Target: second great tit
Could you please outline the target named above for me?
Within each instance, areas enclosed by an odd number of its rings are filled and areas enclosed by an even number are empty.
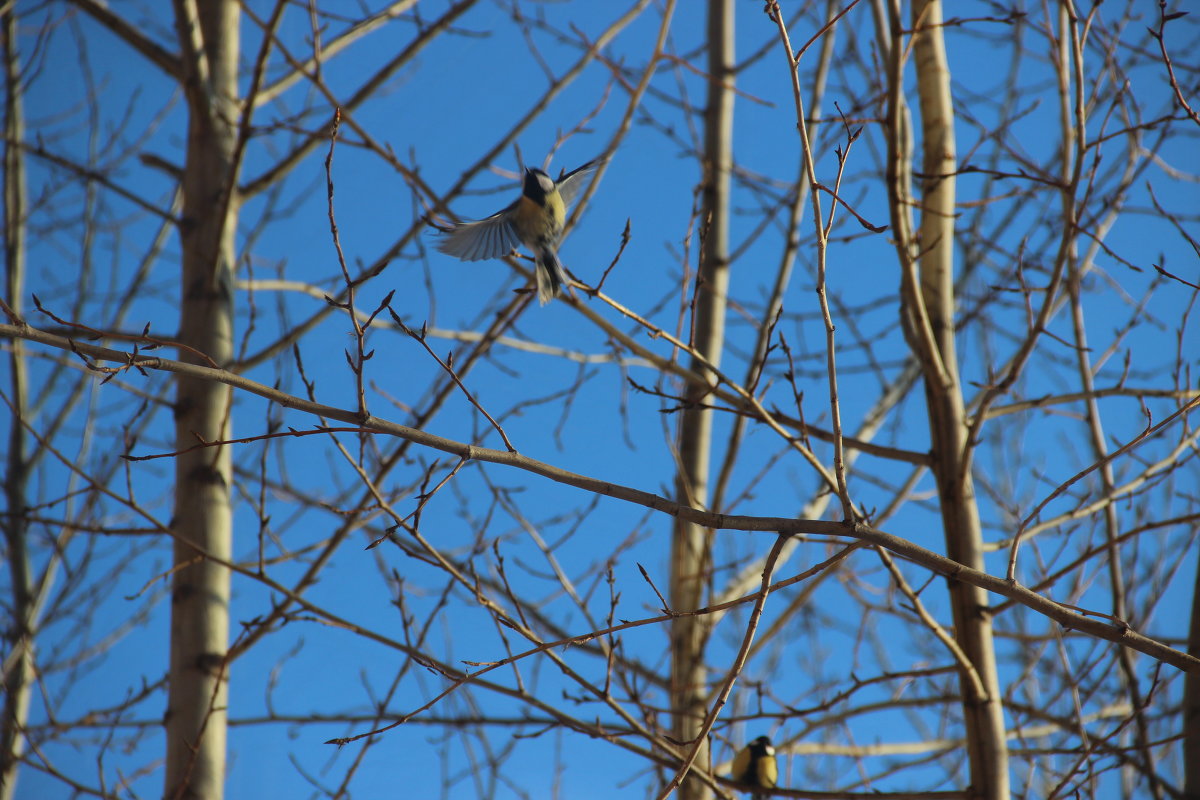
[[[539,302],[544,305],[561,292],[568,279],[556,250],[565,222],[567,208],[582,188],[583,178],[600,164],[600,160],[594,160],[554,180],[541,169],[527,168],[524,173],[522,194],[515,202],[499,212],[482,220],[463,222],[445,230],[445,237],[436,245],[439,251],[466,261],[475,261],[506,256],[519,244],[524,244],[534,252],[536,266],[535,270]]]
[[[778,775],[778,766],[776,760],[776,752],[768,736],[759,736],[735,755],[731,772],[734,781],[757,789],[771,789],[777,785]]]

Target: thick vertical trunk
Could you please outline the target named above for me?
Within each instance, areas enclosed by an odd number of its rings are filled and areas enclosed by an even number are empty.
[[[33,649],[34,605],[27,542],[26,500],[28,465],[24,425],[26,406],[26,374],[23,342],[15,338],[9,345],[10,380],[6,390],[12,406],[5,464],[5,511],[2,515],[6,555],[11,585],[13,619],[6,623],[12,661],[4,676],[3,717],[0,721],[0,800],[14,798],[18,768],[26,743],[24,735],[34,677]],[[25,272],[25,229],[26,183],[23,154],[18,144],[24,140],[24,127],[15,6],[11,5],[0,16],[4,63],[5,99],[4,188],[4,226],[5,294],[14,311],[20,314]]]
[[[1183,796],[1186,800],[1200,800],[1200,674],[1189,672],[1184,677],[1184,694],[1182,711],[1183,731],[1182,749],[1185,768],[1185,778]],[[1200,563],[1198,563],[1194,580],[1188,641],[1188,654],[1200,658]]]
[[[920,293],[926,309],[929,333],[942,369],[926,369],[926,391],[933,455],[948,557],[973,569],[984,570],[981,531],[966,443],[967,425],[957,365],[954,317],[954,244],[956,156],[950,78],[941,26],[942,16],[941,0],[915,0],[912,11],[914,28],[913,56],[916,66],[923,148],[922,167],[921,219],[916,250],[919,255]],[[984,590],[951,579],[949,586],[956,637],[976,675],[960,674],[973,793],[980,798],[1007,800],[1009,794],[1007,747],[994,650],[992,625]]]
[[[209,557],[228,560],[231,551],[230,448],[212,447],[184,452],[176,458],[176,494],[173,524],[175,540],[167,727],[166,797],[216,800],[223,795],[225,764],[229,572]],[[177,25],[186,62],[185,92],[189,108],[187,155],[183,180],[181,315],[180,340],[191,349],[181,349],[179,358],[202,363],[198,351],[223,368],[232,360],[232,280],[238,197],[233,189],[237,110],[238,4],[232,0],[211,0],[196,5],[180,0],[176,1]],[[179,378],[175,411],[177,449],[187,451],[200,438],[208,442],[229,438],[231,430],[231,391],[223,384]]]
[[[719,365],[723,344],[728,282],[728,218],[733,116],[733,0],[710,0],[708,23],[709,73],[704,173],[704,199],[701,223],[703,242],[694,325],[694,347],[708,362]],[[676,618],[672,628],[672,705],[675,716],[675,736],[682,741],[693,741],[700,733],[708,702],[704,656],[709,621],[699,617]],[[709,574],[711,543],[708,529],[677,520],[672,541],[671,601],[674,609],[686,612],[702,605]],[[679,426],[680,473],[676,491],[680,501],[702,509],[708,505],[712,418],[710,410],[694,407],[684,411]],[[681,786],[681,800],[698,800],[711,794],[700,781],[688,780]],[[711,757],[706,745],[695,760],[695,770],[708,771]],[[695,384],[687,389],[689,401],[703,402],[707,387]],[[691,368],[702,375],[706,369],[697,358]]]

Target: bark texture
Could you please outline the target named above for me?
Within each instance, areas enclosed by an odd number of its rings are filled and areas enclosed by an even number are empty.
[[[732,0],[710,0],[708,11],[709,81],[706,117],[701,259],[695,305],[693,346],[701,357],[692,361],[692,370],[705,375],[704,361],[719,366],[723,346],[728,284],[728,209],[732,153],[734,21]],[[708,701],[704,653],[710,625],[704,617],[677,617],[672,626],[672,707],[675,715],[674,734],[679,741],[692,742],[701,732]],[[689,611],[702,606],[711,563],[711,530],[677,519],[672,540],[671,604],[676,611]],[[680,463],[676,494],[681,502],[699,508],[708,508],[712,438],[712,411],[695,405],[685,410],[680,421],[678,446]],[[681,800],[697,800],[711,796],[711,791],[697,780],[686,780],[680,789]],[[706,384],[694,383],[686,389],[690,403],[704,403],[709,390]],[[702,747],[693,769],[708,772],[711,760],[710,747]]]
[[[1183,733],[1182,747],[1185,769],[1184,800],[1200,800],[1200,673],[1192,671],[1186,674],[1182,711]],[[1188,653],[1200,659],[1200,563],[1198,563],[1193,592],[1188,641]]]
[[[957,363],[955,333],[954,248],[956,151],[950,77],[943,36],[941,0],[916,0],[912,6],[913,58],[916,67],[922,149],[921,168],[920,221],[913,244],[901,258],[915,259],[916,279],[904,290],[906,329],[923,367],[933,460],[932,468],[937,484],[947,557],[983,572],[982,534],[970,466],[968,427]],[[959,670],[972,796],[989,800],[1006,800],[1009,796],[1007,741],[995,657],[992,622],[984,590],[953,579],[949,582],[955,637],[965,659]]]
[[[12,405],[5,466],[3,527],[11,589],[13,619],[6,624],[9,644],[5,666],[3,717],[0,721],[0,800],[14,798],[19,763],[26,746],[25,736],[34,676],[33,645],[35,615],[30,562],[27,548],[28,524],[26,497],[28,462],[24,424],[27,401],[24,344],[13,339],[7,356],[11,373],[7,390]],[[17,40],[17,21],[13,4],[0,17],[4,62],[5,98],[4,190],[4,223],[5,295],[19,315],[25,275],[25,210],[27,193],[24,160],[19,144],[25,136]]]
[[[225,773],[228,621],[230,574],[210,557],[228,561],[231,550],[231,463],[229,446],[190,450],[176,457],[176,490],[173,520],[175,573],[173,577],[167,739],[166,797],[217,800],[222,796]],[[223,368],[232,361],[232,283],[238,198],[234,191],[238,109],[236,104],[239,4],[230,0],[216,0],[196,5],[180,0],[175,4],[184,71],[185,95],[189,110],[187,157],[183,178],[181,317],[181,359],[204,364],[202,354]],[[177,449],[187,451],[200,438],[209,442],[231,436],[231,394],[227,386],[180,376],[174,417]]]

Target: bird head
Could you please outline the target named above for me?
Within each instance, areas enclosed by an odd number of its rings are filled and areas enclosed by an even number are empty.
[[[555,190],[555,182],[546,172],[537,168],[526,168],[524,176],[523,191],[524,195],[540,203],[544,198]]]

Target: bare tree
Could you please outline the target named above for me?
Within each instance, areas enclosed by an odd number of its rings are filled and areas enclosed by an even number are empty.
[[[729,229],[735,65],[733,4],[727,0],[709,0],[707,12],[707,95],[704,110],[703,179],[699,220],[700,262],[690,294],[690,315],[682,323],[689,326],[690,370],[702,379],[689,384],[684,393],[684,406],[679,419],[678,440],[679,464],[676,493],[678,503],[697,508],[709,508],[712,449],[713,410],[706,402],[716,376],[709,367],[720,367],[724,344],[729,285]],[[684,614],[672,622],[672,710],[676,717],[673,734],[696,754],[689,765],[699,772],[709,772],[712,758],[706,740],[714,720],[708,713],[711,698],[707,688],[706,644],[710,633],[708,617]],[[671,569],[671,609],[690,612],[704,606],[712,569],[711,530],[678,518],[672,536]],[[686,782],[679,796],[686,798],[708,798],[712,793],[696,779]]]
[[[142,6],[74,0],[5,7],[5,379],[5,706],[0,773],[5,795],[139,796],[304,795],[584,796],[994,798],[1197,797],[1198,551],[1195,302],[1197,20],[1140,4],[1017,6],[886,0],[691,5],[634,0],[618,4],[403,0],[356,5],[216,2]],[[522,163],[567,167],[607,157],[574,205],[561,253],[574,283],[558,302],[538,307],[526,254],[467,265],[431,248],[443,219],[484,217],[514,199]],[[779,751],[777,787],[740,786],[728,774],[735,751],[764,734]]]
[[[14,797],[19,764],[26,747],[25,734],[34,679],[33,635],[36,621],[28,543],[29,520],[26,499],[30,476],[23,421],[28,409],[26,358],[22,342],[14,340],[8,353],[9,379],[5,397],[10,410],[7,440],[4,491],[6,513],[3,518],[7,574],[11,599],[8,605],[10,613],[4,663],[4,697],[3,718],[0,722],[0,799],[9,800]],[[15,11],[10,7],[0,14],[5,90],[5,135],[4,160],[5,298],[12,302],[11,314],[21,313],[26,269],[24,234],[27,196],[24,156],[17,143],[24,138],[23,84],[17,40]]]
[[[232,395],[228,387],[180,375],[175,396],[175,505],[171,524],[174,547],[171,613],[171,651],[166,718],[167,745],[166,796],[180,798],[222,798],[225,772],[230,574],[223,564],[232,558],[231,492],[233,487],[231,447],[192,448],[196,441],[219,442],[232,438]],[[181,260],[179,341],[181,360],[229,368],[234,360],[233,282],[239,205],[237,181],[251,105],[239,116],[238,81],[240,4],[231,0],[194,5],[176,2],[174,23],[178,34],[179,76],[188,112],[187,149],[180,184],[182,203],[179,229]]]
[[[887,117],[889,200],[900,269],[900,315],[905,337],[921,368],[929,419],[931,468],[936,481],[947,555],[954,561],[984,571],[983,540],[971,467],[970,427],[958,368],[954,252],[957,159],[950,74],[943,37],[944,16],[940,0],[912,4],[911,43],[920,108],[921,190],[919,199],[912,198],[912,129],[902,90],[909,45],[896,2],[889,8],[889,103]],[[993,800],[1010,797],[1008,758],[991,620],[985,591],[952,579],[949,583],[957,667],[963,707],[971,785],[975,795]],[[910,217],[912,208],[920,208],[920,223],[915,229]]]

